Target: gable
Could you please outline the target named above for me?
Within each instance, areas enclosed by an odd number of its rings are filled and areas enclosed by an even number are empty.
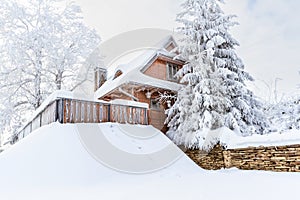
[[[183,61],[175,60],[165,56],[159,56],[150,66],[143,71],[144,74],[151,77],[163,80],[175,82],[179,82],[173,78],[173,76],[172,75],[170,79],[170,66],[171,64],[173,68],[176,68],[177,71],[182,67],[184,63]],[[174,69],[173,73],[173,75],[176,73]]]
[[[166,89],[173,91],[177,91],[180,87],[177,80],[167,80],[169,70],[167,69],[168,63],[173,63],[181,68],[185,62],[174,58],[177,54],[172,52],[167,51],[171,50],[177,46],[172,36],[168,36],[168,37],[158,44],[156,48],[151,49],[147,50],[142,54],[126,64],[119,65],[114,75],[110,78],[99,88],[97,90],[95,94],[98,99],[118,88],[123,84],[143,85]]]
[[[168,52],[171,52],[174,48],[175,50],[176,45],[172,42],[165,48]]]

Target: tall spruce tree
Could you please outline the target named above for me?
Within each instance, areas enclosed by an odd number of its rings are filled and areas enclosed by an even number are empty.
[[[178,29],[184,36],[178,49],[181,57],[187,61],[187,64],[179,71],[177,75],[185,85],[178,93],[176,102],[172,108],[167,111],[168,117],[166,121],[170,127],[169,136],[178,144],[183,144],[187,147],[208,148],[216,143],[218,139],[210,137],[212,141],[208,141],[207,130],[212,130],[225,126],[244,136],[253,134],[254,133],[263,134],[268,126],[268,122],[262,112],[262,105],[245,84],[246,81],[253,81],[253,78],[244,69],[244,65],[240,58],[236,54],[235,47],[239,45],[237,41],[228,32],[231,27],[237,24],[233,19],[236,16],[230,15],[225,15],[219,6],[220,0],[186,0],[182,5],[183,11],[177,15],[177,21],[182,25]]]

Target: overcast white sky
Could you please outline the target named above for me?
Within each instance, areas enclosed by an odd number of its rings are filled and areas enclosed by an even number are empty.
[[[237,49],[239,56],[243,59],[247,70],[253,75],[256,80],[255,85],[252,86],[256,94],[264,98],[268,98],[270,91],[262,81],[266,82],[274,90],[274,83],[276,78],[283,79],[277,81],[278,91],[287,94],[297,92],[297,84],[300,84],[300,76],[298,72],[300,69],[299,59],[300,45],[300,14],[299,9],[300,5],[300,1],[294,0],[227,0],[225,5],[222,6],[226,14],[235,14],[238,16],[237,21],[241,24],[233,28],[231,32],[240,43],[241,46]],[[96,29],[104,41],[115,35],[128,31],[140,28],[161,28],[173,30],[176,26],[175,19],[176,15],[180,10],[180,5],[184,0],[106,0],[75,0],[82,8],[86,22],[92,27]]]

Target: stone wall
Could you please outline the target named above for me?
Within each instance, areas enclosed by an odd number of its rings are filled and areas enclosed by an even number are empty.
[[[204,151],[198,150],[190,150],[186,151],[186,154],[197,164],[204,169],[215,170],[219,169],[224,168],[225,165],[224,164],[223,149],[219,144],[208,153]]]
[[[254,147],[235,149],[229,149],[225,150],[218,144],[213,150],[208,153],[203,152],[199,150],[189,150],[185,153],[201,167],[205,169],[216,169],[236,167],[237,168],[247,170],[263,170],[283,172],[289,171],[290,172],[300,172],[300,145],[279,146],[263,147]]]

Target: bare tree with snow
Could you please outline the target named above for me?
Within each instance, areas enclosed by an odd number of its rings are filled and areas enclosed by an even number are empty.
[[[57,89],[71,89],[76,83],[76,78],[80,67],[88,56],[98,46],[100,39],[96,32],[84,25],[81,11],[79,6],[59,0],[31,0],[26,1],[4,0],[0,2],[0,28],[1,44],[0,53],[1,53],[0,86],[1,90],[6,92],[1,97],[1,103],[6,102],[5,107],[10,106],[21,115],[22,110],[33,110],[39,107],[41,103],[49,93]],[[6,110],[2,110],[2,115],[5,111]]]

